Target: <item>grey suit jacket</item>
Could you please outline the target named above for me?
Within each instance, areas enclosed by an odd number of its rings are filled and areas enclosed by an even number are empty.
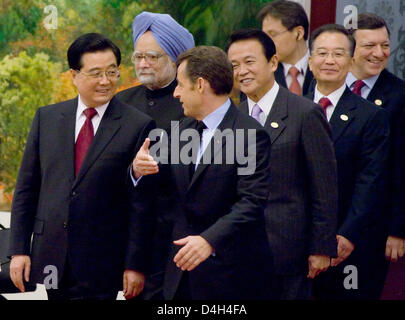
[[[312,254],[320,254],[332,256],[336,256],[337,194],[337,176],[336,161],[332,142],[330,136],[330,128],[320,107],[308,99],[294,95],[281,86],[264,126],[271,137],[270,177],[271,181],[269,197],[265,213],[267,234],[274,261],[276,274],[290,275],[307,272],[308,267],[307,257]],[[243,112],[248,112],[248,105],[246,100],[238,106]]]

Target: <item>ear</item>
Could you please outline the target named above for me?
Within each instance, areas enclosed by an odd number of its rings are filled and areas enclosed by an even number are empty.
[[[303,27],[302,26],[298,26],[294,28],[296,35],[296,39],[297,41],[302,40],[304,39],[305,31]]]
[[[77,87],[76,84],[76,80],[78,73],[76,70],[70,69],[70,73],[72,77],[73,84]]]
[[[310,55],[308,59],[308,65],[311,72],[312,72],[312,56]]]
[[[197,79],[195,85],[196,88],[199,93],[203,93],[204,90],[206,90],[205,86],[206,86],[208,82],[204,79],[205,78],[200,77],[198,78]]]
[[[269,62],[270,66],[270,71],[274,73],[277,69],[279,60],[278,61],[278,57],[275,53],[271,58]]]

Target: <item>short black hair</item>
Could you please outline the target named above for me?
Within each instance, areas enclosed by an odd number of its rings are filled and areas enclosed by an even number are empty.
[[[309,41],[309,48],[312,55],[313,47],[313,45],[317,37],[326,32],[329,33],[339,33],[343,34],[348,38],[350,45],[350,55],[353,57],[354,52],[356,44],[355,40],[349,31],[341,25],[337,24],[326,24],[314,30],[311,34]]]
[[[177,58],[176,63],[177,67],[185,60],[187,63],[185,71],[187,76],[191,81],[194,84],[199,77],[201,77],[208,81],[211,87],[216,95],[226,95],[230,93],[233,87],[233,67],[226,54],[222,49],[214,46],[196,46],[181,53]]]
[[[111,50],[114,54],[116,58],[117,62],[117,66],[119,66],[121,61],[121,53],[119,48],[110,40],[101,34],[97,33],[88,33],[79,37],[72,43],[68,49],[67,54],[68,63],[70,68],[74,70],[80,70],[82,67],[81,57],[86,53],[93,52]]]
[[[364,30],[366,29],[373,30],[385,27],[388,33],[388,36],[390,36],[390,31],[387,24],[384,19],[373,13],[366,12],[358,15],[357,28],[352,30],[352,34],[354,35],[355,31],[358,30]]]
[[[230,37],[227,44],[226,51],[228,52],[230,46],[235,42],[245,40],[256,40],[260,42],[267,60],[268,61],[274,56],[276,52],[276,48],[274,43],[272,39],[265,33],[261,30],[257,29],[242,29],[233,32]]]
[[[273,1],[262,8],[259,12],[257,16],[258,20],[262,21],[269,15],[275,18],[280,19],[282,24],[290,31],[294,28],[301,25],[304,29],[304,39],[307,40],[309,35],[308,31],[309,27],[308,17],[303,7],[298,3],[291,1],[281,0]]]

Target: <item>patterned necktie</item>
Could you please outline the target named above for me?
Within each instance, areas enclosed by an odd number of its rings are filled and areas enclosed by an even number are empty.
[[[361,90],[365,85],[365,83],[361,80],[357,80],[356,82],[355,80],[354,86],[352,91],[356,94],[361,96]]]
[[[93,108],[86,108],[83,112],[86,117],[85,123],[83,125],[79,133],[75,146],[75,175],[77,176],[83,161],[94,137],[94,132],[93,125],[91,120],[98,112]]]
[[[197,123],[196,130],[198,131],[199,139],[199,146],[198,150],[199,151],[201,147],[201,143],[203,135],[203,130],[207,128],[203,121],[198,121]],[[198,157],[198,153],[197,151],[197,156],[195,159],[193,159],[189,166],[190,178],[190,182],[191,182],[193,175],[196,169],[197,158]]]
[[[298,81],[297,75],[301,73],[300,72],[295,66],[291,66],[288,72],[291,75],[292,79],[291,83],[289,87],[289,91],[297,95],[302,95],[302,92],[301,87]]]
[[[324,97],[320,99],[318,103],[320,104],[324,112],[325,116],[327,115],[326,112],[326,108],[327,110],[328,106],[332,105],[331,101],[328,98]]]
[[[260,115],[263,111],[262,110],[258,104],[255,104],[253,107],[251,116],[260,123],[261,123],[260,120]]]

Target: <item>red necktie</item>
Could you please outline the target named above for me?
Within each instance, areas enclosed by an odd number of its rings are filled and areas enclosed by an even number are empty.
[[[289,87],[289,91],[297,95],[302,95],[301,87],[298,81],[297,77],[300,72],[295,66],[291,66],[288,72],[291,76],[292,77],[292,81]]]
[[[318,103],[320,104],[324,112],[324,113],[326,117],[326,111],[327,107],[331,105],[332,104],[330,100],[328,98],[324,97],[320,99]]]
[[[353,91],[352,89],[353,93],[354,93],[361,96],[361,90],[365,85],[365,83],[361,80],[357,80],[356,82],[355,80]]]
[[[94,108],[86,108],[83,112],[86,117],[85,123],[83,125],[79,133],[75,146],[75,175],[77,176],[83,161],[94,137],[94,131],[91,119],[98,113]]]

